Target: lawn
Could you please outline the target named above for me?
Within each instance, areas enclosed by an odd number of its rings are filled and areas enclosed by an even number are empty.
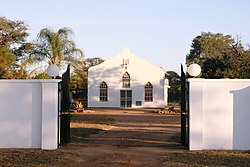
[[[75,159],[76,155],[71,153],[65,152],[59,150],[55,150],[49,151],[37,149],[0,149],[0,166],[3,167],[24,167],[22,166],[29,167],[40,167],[55,166],[60,162],[64,160],[70,160]]]
[[[162,157],[162,161],[163,167],[183,167],[187,166],[200,167],[215,167],[213,166],[222,167],[246,167],[250,166],[250,151],[185,151],[183,152],[167,153],[163,156]]]
[[[101,132],[101,131],[108,130],[111,128],[115,121],[113,118],[107,118],[103,116],[97,116],[99,115],[92,116],[94,115],[89,115],[73,114],[71,118],[71,125],[70,123],[71,129],[71,142],[86,142],[89,140],[94,139],[90,136],[93,134],[97,134]]]

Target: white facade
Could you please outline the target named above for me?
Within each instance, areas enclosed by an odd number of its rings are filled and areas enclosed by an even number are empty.
[[[250,98],[250,79],[189,79],[189,144],[190,150],[217,149],[250,150],[250,120],[249,122],[250,114],[249,100]]]
[[[90,68],[88,72],[88,107],[127,107],[138,108],[142,107],[147,108],[164,108],[165,105],[167,105],[167,97],[168,81],[165,77],[165,71],[161,68],[157,67],[142,59],[137,56],[128,49],[124,49],[121,53],[111,59],[104,62],[96,66]],[[103,81],[106,83],[108,88],[107,95],[107,101],[100,101],[100,85]],[[152,87],[152,101],[145,100],[145,87],[148,82]],[[123,83],[122,76],[127,72],[130,77],[130,87],[123,87]],[[132,93],[132,97],[126,97],[128,93]],[[127,105],[128,104],[131,99],[131,106]],[[124,91],[126,95],[124,97]]]
[[[54,149],[58,148],[58,82],[61,80],[0,80],[0,128],[0,148],[31,148]]]

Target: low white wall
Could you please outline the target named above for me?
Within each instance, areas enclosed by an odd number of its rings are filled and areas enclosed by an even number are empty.
[[[58,133],[58,82],[61,80],[0,80],[0,139],[0,148],[32,148],[53,149],[57,149]]]
[[[250,124],[250,79],[189,79],[189,146],[190,150],[217,149],[225,149],[246,150],[250,149],[250,130],[249,132]]]

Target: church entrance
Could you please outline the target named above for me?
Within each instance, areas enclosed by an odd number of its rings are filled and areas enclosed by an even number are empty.
[[[132,90],[120,90],[120,107],[125,108],[133,107],[132,106]]]

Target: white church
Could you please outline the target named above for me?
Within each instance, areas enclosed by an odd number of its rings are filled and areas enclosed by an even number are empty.
[[[88,73],[88,107],[91,108],[99,107],[122,108],[163,108],[167,105],[168,93],[168,87],[169,89],[168,80],[166,77],[166,72],[161,68],[153,65],[137,56],[130,49],[126,48],[116,56],[98,65],[89,68]]]

